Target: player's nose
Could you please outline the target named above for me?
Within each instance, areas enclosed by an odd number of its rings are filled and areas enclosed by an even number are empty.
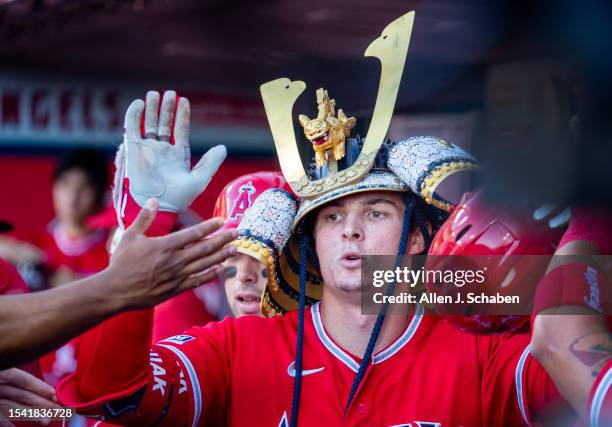
[[[251,284],[256,282],[257,281],[257,277],[255,272],[251,269],[245,268],[238,270],[237,278],[244,284]]]
[[[348,215],[343,223],[343,227],[342,234],[343,239],[353,241],[357,241],[362,240],[364,235],[363,230],[362,224],[356,216],[352,215]]]

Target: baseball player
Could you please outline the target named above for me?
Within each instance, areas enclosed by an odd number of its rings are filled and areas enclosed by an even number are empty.
[[[223,282],[228,303],[233,315],[237,317],[250,314],[261,315],[261,298],[268,279],[267,265],[260,261],[257,253],[252,255],[248,248],[238,247],[238,255],[224,262]],[[239,225],[247,210],[261,193],[272,188],[290,189],[281,173],[273,171],[259,171],[238,177],[231,181],[223,188],[218,197],[213,212],[213,216],[224,218],[225,222],[222,229],[236,229]]]
[[[478,167],[473,157],[452,144],[434,137],[409,138],[389,145],[382,143],[392,113],[415,14],[409,13],[390,24],[365,52],[382,60],[379,94],[366,139],[347,138],[355,118],[347,117],[323,89],[316,92],[319,113],[315,119],[299,116],[306,136],[312,143],[318,160],[308,172],[302,167],[293,132],[291,109],[304,84],[281,79],[262,85],[262,94],[284,174],[297,198],[282,189],[264,192],[244,215],[236,245],[257,253],[268,264],[268,281],[262,300],[262,311],[269,319],[249,315],[193,329],[150,346],[152,312],[147,310],[118,317],[93,330],[86,338],[87,355],[74,374],[58,385],[59,401],[91,416],[127,425],[256,426],[373,425],[382,426],[519,426],[559,415],[568,408],[543,368],[530,356],[529,334],[478,336],[464,333],[426,313],[424,307],[416,303],[405,315],[363,315],[361,311],[361,265],[363,255],[425,254],[450,205],[435,193],[436,186],[449,174]],[[124,145],[138,156],[138,146],[146,146],[149,154],[127,163],[130,186],[122,188],[130,201],[140,198],[133,192],[149,192],[152,184],[145,180],[154,164],[167,172],[181,165],[167,163],[162,153],[173,150],[164,140],[184,144],[188,101],[179,99],[172,138],[175,93],[165,92],[162,103],[159,124],[167,132],[163,141],[141,135],[139,123],[144,110],[145,128],[158,109],[150,102],[134,101],[127,112]],[[181,195],[189,191],[174,181],[175,174],[169,172],[155,188],[173,188],[159,196],[163,204],[166,198],[190,199]],[[166,203],[169,215],[186,205]],[[169,229],[170,221],[155,223],[159,232]]]

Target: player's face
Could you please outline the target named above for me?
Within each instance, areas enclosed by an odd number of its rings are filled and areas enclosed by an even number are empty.
[[[235,317],[251,314],[261,315],[261,310],[260,306],[262,293],[267,283],[267,271],[264,264],[252,257],[238,252],[238,254],[224,262],[224,285],[227,298],[230,307]]]
[[[60,175],[55,181],[53,185],[53,203],[56,214],[60,221],[75,226],[81,226],[85,221],[86,217],[94,213],[96,202],[96,192],[94,188],[90,183],[85,173],[79,169],[70,169]]]
[[[397,253],[402,226],[405,205],[401,196],[397,193],[380,191],[350,195],[325,205],[317,212],[314,227],[314,239],[321,272],[325,286],[329,286],[344,292],[359,292],[361,273],[361,255],[393,255]]]

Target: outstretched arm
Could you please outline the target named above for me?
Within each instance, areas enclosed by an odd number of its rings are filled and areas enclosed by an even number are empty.
[[[214,277],[218,264],[233,254],[233,246],[222,247],[234,238],[232,232],[225,232],[205,241],[200,239],[219,228],[222,223],[220,219],[213,219],[171,235],[153,238],[145,237],[144,233],[156,217],[158,203],[153,199],[142,211],[132,226],[127,231],[108,268],[97,274],[51,290],[36,293],[0,296],[0,369],[18,365],[34,359],[89,329],[107,318],[126,310],[153,306],[183,291],[196,287]]]
[[[540,284],[536,298],[536,315],[533,321],[532,347],[534,356],[544,367],[555,383],[561,393],[572,405],[578,413],[590,420],[592,425],[608,425],[612,420],[612,407],[600,407],[599,414],[591,414],[591,402],[595,383],[599,384],[601,378],[609,368],[612,357],[612,339],[606,319],[601,313],[609,314],[607,310],[611,295],[609,277],[602,262],[601,254],[609,253],[609,241],[612,231],[609,216],[593,215],[578,209],[558,251],[556,261]],[[569,256],[580,256],[579,263],[576,258]]]
[[[126,111],[124,140],[117,152],[113,196],[119,227],[113,243],[114,253],[108,268],[99,274],[46,293],[8,297],[0,300],[0,336],[0,366],[10,366],[45,352],[64,341],[88,329],[105,318],[127,309],[150,307],[185,290],[210,280],[216,273],[217,265],[231,255],[232,248],[221,248],[235,236],[230,232],[223,232],[210,239],[204,239],[221,226],[220,220],[212,220],[165,237],[153,238],[144,236],[163,236],[170,232],[178,213],[186,210],[195,198],[202,193],[226,156],[225,146],[212,147],[192,169],[189,142],[190,108],[187,98],[177,98],[175,91],[166,91],[161,99],[159,92],[149,91],[145,101],[134,100]]]
[[[75,407],[83,413],[121,424],[150,425],[183,425],[191,418],[195,427],[202,400],[195,369],[179,349],[169,347],[173,338],[151,349],[153,309],[125,313],[101,324],[82,337],[77,371],[58,385],[58,397],[63,404]],[[225,157],[225,150],[219,147],[211,149],[191,170],[188,139],[189,117],[189,103],[182,97],[176,103],[176,93],[166,91],[161,100],[158,92],[148,92],[146,104],[139,100],[133,102],[127,111],[124,141],[117,155],[114,199],[120,226],[129,225],[133,214],[148,196],[157,195],[164,214],[152,227],[154,236],[168,233],[177,212],[183,211],[204,188]],[[194,244],[186,243],[183,231],[170,236],[190,255],[173,258],[176,263],[184,262],[190,278],[196,274],[201,284],[217,272],[209,267],[219,263],[232,254],[233,248],[219,249],[236,237],[234,232],[226,231]],[[210,354],[202,364],[216,360],[215,351],[223,340],[223,333],[214,345],[202,346],[201,355],[208,347]],[[200,234],[200,238],[213,231],[222,224],[214,219]],[[129,237],[129,229],[123,233],[120,227],[121,242],[113,258],[121,256],[121,246]],[[149,269],[151,277],[162,275],[147,260],[142,267]],[[212,395],[225,396],[224,392],[216,393],[210,392],[214,387],[209,383],[206,391]],[[184,345],[183,337],[196,340],[187,334],[173,339]],[[144,114],[143,129],[139,126]],[[204,251],[210,255],[200,258]],[[210,369],[218,374],[220,369]],[[226,390],[221,384],[218,390]]]

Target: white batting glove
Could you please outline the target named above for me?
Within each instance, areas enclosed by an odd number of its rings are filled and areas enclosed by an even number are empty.
[[[189,141],[190,109],[188,100],[182,97],[178,99],[174,91],[164,91],[160,109],[160,93],[155,91],[149,91],[146,97],[146,104],[141,100],[132,101],[126,113],[124,140],[118,150],[115,162],[116,168],[113,196],[119,227],[113,243],[117,244],[123,230],[129,226],[149,198],[158,198],[160,205],[160,212],[148,234],[153,235],[160,235],[168,233],[174,224],[177,213],[185,211],[197,196],[202,193],[226,156],[226,148],[222,145],[211,148],[192,169]],[[143,111],[145,121],[141,127]]]

